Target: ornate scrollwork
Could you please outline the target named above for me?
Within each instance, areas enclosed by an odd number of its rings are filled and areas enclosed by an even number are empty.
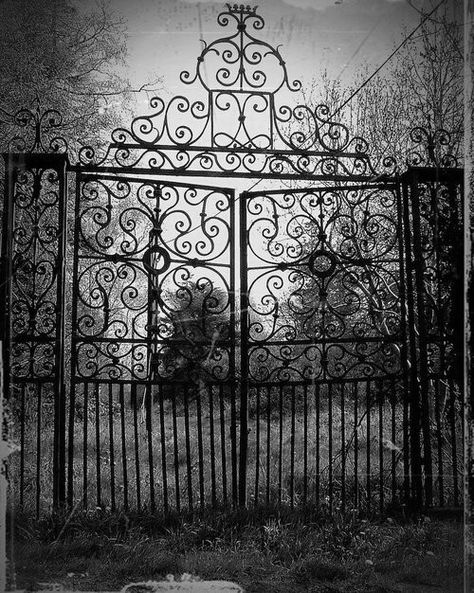
[[[400,371],[399,351],[402,340],[400,322],[399,236],[396,215],[396,193],[387,185],[386,186],[334,187],[248,194],[246,204],[248,223],[249,275],[249,355],[252,378],[257,381],[292,380],[298,381],[341,379],[390,375]]]
[[[455,155],[451,153],[453,146],[450,133],[443,129],[437,129],[433,131],[420,127],[415,127],[410,132],[410,140],[412,144],[409,151],[406,161],[408,166],[414,166],[457,167],[459,164],[458,159]]]
[[[7,146],[8,152],[53,153],[67,153],[68,148],[68,144],[66,140],[60,133],[61,128],[63,128],[63,118],[60,112],[54,109],[42,109],[39,99],[36,99],[36,107],[31,109],[23,108],[3,119],[2,123],[11,130],[12,136],[8,141]]]
[[[14,224],[11,240],[12,257],[10,327],[12,344],[11,363],[12,372],[16,378],[42,378],[54,376],[56,360],[58,269],[61,207],[57,174],[56,170],[36,168],[16,171],[11,207]]]
[[[167,103],[155,96],[150,102],[152,113],[133,119],[129,129],[119,128],[112,133],[112,141],[105,155],[100,158],[90,146],[80,150],[80,163],[86,166],[92,163],[166,171],[191,171],[196,174],[213,171],[242,176],[268,176],[324,178],[330,176],[334,178],[352,176],[359,178],[372,177],[377,174],[370,160],[368,143],[362,138],[351,136],[346,126],[331,119],[329,107],[320,105],[313,109],[306,105],[286,104],[285,93],[291,95],[301,89],[301,81],[290,81],[285,63],[279,50],[256,36],[264,27],[264,19],[246,5],[229,5],[218,17],[218,24],[225,28],[235,25],[235,31],[204,46],[193,73],[182,71],[180,78],[183,83],[194,86],[193,99],[178,94]],[[396,169],[393,159],[385,159],[382,173],[391,173]]]
[[[74,303],[76,320],[74,326],[76,371],[80,377],[110,380],[145,379],[153,372],[155,379],[179,378],[180,372],[188,380],[192,369],[211,380],[221,380],[229,374],[232,347],[230,321],[234,311],[231,259],[233,204],[229,192],[208,187],[194,187],[183,184],[96,175],[81,177],[77,227],[80,240],[76,247],[77,275],[77,292]]]
[[[275,93],[284,86],[292,91],[300,90],[302,82],[298,81],[289,82],[288,76],[284,60],[278,50],[267,43],[254,37],[248,30],[258,31],[264,29],[264,19],[256,13],[256,7],[252,9],[248,7],[227,4],[227,11],[219,14],[217,21],[223,28],[232,23],[236,25],[236,33],[232,35],[217,40],[208,45],[204,42],[204,48],[197,61],[197,65],[194,77],[187,71],[182,72],[180,78],[186,84],[191,84],[198,80],[207,91],[225,91],[231,88],[241,91],[263,90]],[[278,66],[272,70],[272,65]]]
[[[435,181],[418,181],[417,186],[419,209],[419,225],[420,231],[416,254],[418,270],[422,280],[419,298],[423,308],[426,342],[426,352],[428,372],[434,376],[445,374],[459,377],[462,372],[462,341],[463,327],[462,323],[463,297],[462,278],[463,246],[459,238],[462,234],[462,201],[460,186],[456,190],[452,182]]]

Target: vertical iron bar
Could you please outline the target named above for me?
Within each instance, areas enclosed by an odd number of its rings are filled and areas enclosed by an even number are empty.
[[[256,432],[255,455],[255,479],[254,502],[255,506],[259,505],[258,504],[259,494],[259,484],[260,462],[260,390],[260,386],[255,387],[256,395]]]
[[[278,445],[279,449],[278,460],[278,503],[281,503],[282,499],[283,477],[283,391],[282,386],[280,383],[278,392],[279,400],[279,436]],[[270,489],[270,465],[269,461],[270,457],[270,408],[271,404],[270,397],[270,387],[267,388],[269,393],[268,397],[267,424],[267,493]],[[269,499],[269,494],[267,494],[267,504]]]
[[[204,478],[204,465],[203,446],[202,423],[201,395],[201,385],[197,390],[196,404],[197,420],[198,449],[199,475],[200,506],[204,508],[205,501]]]
[[[176,399],[176,386],[174,383],[172,386],[172,421],[173,431],[174,453],[174,463],[175,483],[175,487],[176,509],[179,513],[180,509],[180,493],[179,470],[178,436],[177,433],[177,422]],[[187,400],[185,399],[185,395],[183,392],[183,400],[187,406]],[[186,458],[188,457],[188,453],[186,449]]]
[[[115,485],[115,460],[114,441],[113,408],[113,398],[112,385],[110,382],[108,385],[108,402],[109,438],[109,452],[110,474],[111,502],[111,511],[114,512],[116,508]]]
[[[248,362],[249,352],[249,311],[248,288],[248,273],[247,250],[248,241],[247,222],[247,195],[244,191],[240,196],[240,264],[241,268],[240,289],[240,310],[241,332],[240,389],[240,431],[239,464],[239,504],[244,507],[246,503],[248,437],[248,392],[249,366]],[[231,328],[235,325],[231,320]],[[233,447],[235,447],[235,439],[233,439]]]
[[[341,460],[341,510],[343,514],[345,510],[346,485],[345,483],[346,465],[346,458],[345,425],[345,386],[343,383],[341,386],[341,408],[340,406],[341,414],[341,451],[342,455]]]
[[[237,428],[236,424],[237,420],[236,415],[236,397],[234,391],[231,395],[231,424],[230,428],[231,448],[231,460],[232,482],[232,495],[233,505],[236,506],[239,502],[238,493],[239,495],[238,486],[238,472],[243,471],[242,466],[237,467]],[[245,480],[245,475],[240,477]],[[245,487],[245,481],[243,483]]]
[[[223,390],[223,386],[221,383],[219,386],[219,395],[220,417],[220,436],[221,444],[222,474],[222,481],[223,499],[224,505],[227,505],[227,474],[226,457],[225,420],[224,397]]]
[[[74,441],[75,413],[75,401],[77,384],[74,381],[71,385],[69,408],[69,424],[68,428],[69,432],[68,439],[68,505],[71,509],[73,505],[74,494],[73,496],[74,482]]]
[[[268,505],[270,501],[270,479],[271,469],[270,464],[271,442],[271,422],[272,390],[271,386],[267,386],[267,399],[266,422],[266,461],[265,459],[266,467],[266,504]],[[280,384],[279,388],[280,398],[282,397],[282,387]],[[281,449],[281,437],[280,439],[280,451]],[[280,482],[280,490],[281,488],[281,480]],[[279,502],[282,500],[279,498]],[[281,460],[281,453],[280,458]]]
[[[216,497],[216,471],[215,458],[216,454],[215,447],[214,418],[214,404],[213,400],[214,396],[214,386],[208,386],[209,406],[209,413],[210,431],[209,435],[210,441],[210,453],[211,475],[211,502],[212,508],[215,508],[217,500]]]
[[[440,381],[438,378],[435,382],[435,415],[437,439],[438,467],[439,500],[439,505],[444,507],[444,488],[443,465],[442,433],[442,429],[440,407]]]
[[[366,480],[367,502],[367,509],[370,513],[371,505],[371,401],[370,382],[366,380],[366,420],[367,436],[366,459]]]
[[[453,476],[454,498],[454,505],[459,506],[459,486],[458,471],[457,454],[456,431],[456,416],[455,395],[456,393],[454,387],[453,382],[449,381],[448,384],[450,391],[450,425],[452,452],[452,468]]]
[[[441,252],[442,246],[440,240],[440,223],[436,192],[434,185],[431,188],[431,198],[430,205],[433,223],[431,228],[433,240],[433,249],[435,262],[436,294],[436,317],[437,327],[434,328],[435,332],[439,339],[438,343],[440,363],[438,372],[442,376],[446,370],[446,344],[445,340],[446,336],[446,319],[443,319],[442,292],[441,279],[442,275],[441,266]],[[437,382],[435,379],[435,397],[437,397]],[[452,294],[453,302],[456,298],[456,295]],[[455,266],[457,262],[450,262]],[[435,400],[435,409],[438,402]]]
[[[396,383],[395,379],[392,379],[391,388],[391,394],[390,398],[391,408],[392,413],[391,416],[391,441],[392,445],[391,450],[391,473],[392,481],[391,479],[392,502],[395,502],[396,492],[396,449],[395,451],[396,443],[396,403],[397,405],[396,396]]]
[[[333,438],[332,428],[333,420],[333,402],[332,383],[328,383],[328,453],[329,475],[329,512],[332,516],[333,506]]]
[[[20,420],[20,506],[22,509],[24,504],[24,500],[25,458],[25,424],[26,420],[25,413],[25,393],[26,387],[24,383],[21,387],[21,397]]]
[[[290,505],[292,509],[294,505],[294,490],[295,468],[295,386],[291,385],[290,389],[291,405],[291,425],[290,448]]]
[[[307,392],[308,386],[306,383],[303,387],[303,413],[304,417],[303,436],[304,445],[303,462],[303,505],[307,504],[308,476],[308,409]]]
[[[133,410],[133,422],[134,436],[135,470],[136,483],[137,501],[137,510],[140,511],[141,509],[141,491],[140,468],[139,434],[138,431],[138,413],[137,390],[137,385],[135,381],[131,386],[131,394]]]
[[[101,454],[100,431],[100,392],[99,383],[96,382],[94,387],[95,395],[95,429],[96,447],[96,477],[97,499],[97,505],[100,509],[102,507],[101,490]]]
[[[315,435],[316,441],[316,482],[316,500],[318,505],[320,501],[320,385],[316,383],[315,388],[315,397],[316,419]]]
[[[384,471],[383,448],[383,400],[382,396],[383,392],[383,384],[381,381],[378,385],[378,389],[376,389],[376,393],[378,393],[379,401],[379,469],[379,482],[380,486],[379,501],[379,508],[381,513],[383,512],[384,504]]]
[[[125,413],[124,390],[124,386],[122,382],[119,387],[121,425],[122,454],[122,469],[124,504],[124,509],[127,513],[128,509],[128,482],[127,459],[126,439],[125,422]]]
[[[187,484],[189,508],[192,512],[193,508],[193,482],[192,475],[193,467],[191,457],[190,436],[189,413],[189,399],[188,401],[189,393],[186,385],[182,385],[183,390],[184,406],[185,435],[186,458],[187,478]],[[176,423],[176,416],[174,412],[174,420]]]
[[[167,461],[166,450],[167,443],[166,442],[165,425],[164,396],[163,384],[158,383],[159,411],[160,436],[161,452],[162,477],[163,485],[163,500],[164,514],[168,513],[169,508],[168,489]]]
[[[36,456],[37,465],[36,470],[36,518],[39,519],[40,513],[40,506],[41,484],[41,438],[42,430],[41,432],[42,413],[42,387],[41,383],[36,383],[37,395],[37,438],[36,449],[37,447]]]
[[[85,509],[87,509],[88,503],[88,419],[89,397],[89,382],[84,386],[83,403],[83,419],[84,423],[83,434],[83,505]]]
[[[357,510],[359,507],[359,494],[358,471],[358,406],[358,384],[357,380],[354,384],[354,450],[354,505]]]
[[[403,397],[402,406],[403,404],[403,457],[404,477],[403,486],[405,503],[409,501],[412,489],[411,478],[413,453],[411,449],[412,445],[412,439],[410,434],[411,422],[413,415],[411,408],[411,404],[407,397]]]
[[[154,470],[153,447],[153,434],[152,417],[153,413],[152,402],[151,373],[144,389],[146,422],[148,454],[148,468],[150,484],[150,506],[153,513],[156,507],[155,502],[155,493]]]

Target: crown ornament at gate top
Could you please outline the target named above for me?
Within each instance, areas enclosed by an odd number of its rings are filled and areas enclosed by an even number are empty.
[[[289,81],[285,63],[278,49],[250,34],[249,30],[258,32],[264,28],[264,19],[256,13],[256,7],[227,4],[227,11],[219,14],[217,21],[222,27],[226,28],[234,24],[236,29],[233,34],[216,40],[208,45],[203,39],[204,48],[198,59],[194,77],[187,71],[181,72],[180,80],[186,84],[192,84],[198,80],[203,87],[210,91],[216,92],[230,90],[237,92],[251,92],[256,90],[268,93],[275,93],[284,86],[291,91],[298,91],[302,87],[300,80]]]

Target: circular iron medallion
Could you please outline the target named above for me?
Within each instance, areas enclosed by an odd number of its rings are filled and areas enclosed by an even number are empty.
[[[152,246],[144,252],[142,260],[145,268],[150,274],[157,275],[166,271],[169,267],[171,262],[169,254],[165,249],[160,246]]]
[[[332,275],[335,269],[336,265],[336,260],[333,254],[327,251],[323,250],[316,250],[310,257],[308,263],[310,269],[313,274],[320,277],[323,277]]]

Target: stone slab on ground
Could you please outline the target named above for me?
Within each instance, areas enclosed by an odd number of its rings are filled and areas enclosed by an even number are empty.
[[[113,592],[109,591],[100,592],[94,591],[70,591],[60,586],[51,584],[51,587],[38,589],[36,593],[44,593],[52,592],[57,593],[169,593],[245,593],[244,589],[237,584],[227,581],[212,581],[190,580],[180,581],[169,580],[165,581],[154,581],[131,583],[127,585],[120,591]],[[26,590],[16,590],[5,593],[27,593]],[[35,593],[30,590],[28,593]]]
[[[159,582],[153,581],[138,583],[132,583],[123,588],[121,593],[164,593],[166,592],[181,593],[245,593],[243,589],[237,584],[227,581],[214,581],[186,580],[180,581],[169,580]]]

